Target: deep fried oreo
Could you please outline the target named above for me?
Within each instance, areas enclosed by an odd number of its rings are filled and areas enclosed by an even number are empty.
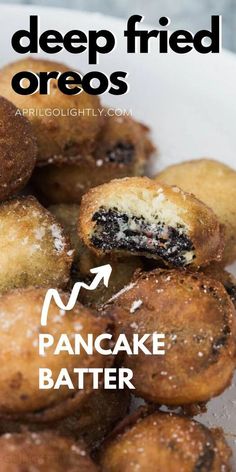
[[[110,253],[115,253],[119,255],[134,254],[156,259],[162,259],[167,265],[181,267],[189,265],[198,266],[206,264],[212,260],[220,260],[223,249],[223,238],[222,229],[213,211],[190,194],[185,193],[177,187],[173,187],[158,184],[147,178],[134,178],[118,179],[90,190],[83,198],[80,210],[79,228],[78,230],[85,244],[99,255]]]

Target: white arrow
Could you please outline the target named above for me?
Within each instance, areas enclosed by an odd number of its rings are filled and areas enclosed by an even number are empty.
[[[76,282],[71,292],[69,300],[67,305],[64,305],[58,292],[57,289],[49,289],[45,296],[44,303],[42,308],[41,317],[41,325],[46,327],[47,323],[48,311],[50,306],[51,300],[54,298],[55,303],[60,309],[68,311],[74,308],[81,288],[84,288],[88,290],[95,290],[99,284],[103,280],[104,286],[108,287],[109,280],[112,270],[112,268],[110,264],[105,265],[90,269],[90,272],[96,274],[96,275],[91,284],[89,286],[83,282]]]

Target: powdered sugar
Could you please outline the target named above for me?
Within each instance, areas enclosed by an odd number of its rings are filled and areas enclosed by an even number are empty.
[[[141,299],[137,299],[139,300],[135,300],[132,304],[130,309],[130,313],[132,314],[136,312],[135,311],[139,309],[142,304],[143,303]]]
[[[50,228],[51,229],[51,233],[54,239],[54,245],[56,249],[56,250],[60,252],[64,250],[65,246],[65,242],[64,238],[62,234],[61,228],[56,224],[52,224]]]

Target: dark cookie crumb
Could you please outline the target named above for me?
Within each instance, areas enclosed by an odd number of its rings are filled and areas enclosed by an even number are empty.
[[[225,288],[233,303],[236,305],[236,285],[232,283],[227,283],[226,285],[225,283]]]
[[[146,223],[144,217],[129,216],[125,213],[121,213],[115,208],[108,210],[102,207],[93,216],[92,221],[96,222],[95,230],[91,239],[94,246],[105,251],[115,249],[126,250],[132,252],[138,252],[155,255],[169,262],[177,267],[187,265],[185,254],[188,251],[193,251],[194,249],[192,242],[183,232],[183,227],[180,225],[176,228],[166,225],[162,222],[157,220],[155,224]]]
[[[214,448],[214,444],[207,441],[202,452],[200,453],[193,470],[193,472],[200,472],[208,470],[210,470],[212,466],[215,454]]]
[[[107,151],[106,154],[107,160],[114,163],[127,165],[132,163],[134,157],[134,153],[135,149],[133,144],[129,143],[122,142],[118,142],[112,149]]]

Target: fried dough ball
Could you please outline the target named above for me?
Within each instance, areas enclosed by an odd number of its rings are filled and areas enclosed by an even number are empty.
[[[75,162],[73,160],[59,164],[35,169],[33,176],[33,183],[39,195],[43,201],[50,203],[80,203],[82,195],[87,192],[90,188],[109,181],[114,178],[138,175],[142,175],[147,164],[148,159],[154,150],[154,147],[148,137],[148,129],[144,126],[127,116],[118,117],[114,116],[107,116],[104,127],[98,138],[96,148],[93,155],[83,157]]]
[[[225,264],[230,263],[236,259],[236,171],[224,164],[215,160],[205,159],[199,159],[170,166],[156,176],[157,181],[172,185],[177,185],[185,191],[192,192],[198,198],[212,209],[218,217],[220,222],[225,225],[226,231],[226,242],[223,260]]]
[[[72,436],[75,441],[81,440],[85,443],[89,450],[93,450],[99,446],[106,436],[110,433],[117,423],[123,419],[128,412],[130,401],[130,395],[129,390],[105,390],[101,388],[98,390],[94,390],[82,401],[75,413],[60,420],[46,423],[41,422],[34,423],[21,420],[20,422],[9,419],[0,420],[0,434],[11,432],[21,432],[25,430],[36,432],[47,429],[53,430],[67,436]]]
[[[71,439],[57,435],[52,432],[49,431],[41,433],[34,433],[6,434],[0,437],[0,452],[1,472],[79,472],[94,472],[98,471],[97,467],[88,455],[83,445],[75,444]]]
[[[2,95],[11,101],[27,115],[32,124],[34,132],[37,138],[38,148],[38,164],[46,164],[50,162],[62,161],[71,159],[75,160],[82,155],[85,156],[94,149],[96,140],[103,123],[103,117],[97,112],[101,102],[98,97],[83,92],[77,95],[64,95],[57,87],[57,81],[53,79],[50,80],[50,94],[44,96],[38,92],[32,95],[24,96],[18,94],[11,88],[11,80],[16,73],[26,70],[34,73],[56,71],[63,73],[69,71],[69,67],[63,64],[42,59],[38,60],[31,58],[26,58],[3,67],[0,71],[0,88]],[[67,111],[72,109],[81,110],[80,114],[75,116]],[[61,109],[64,113],[59,115],[54,113],[54,109]],[[85,111],[90,109],[90,114]]]
[[[182,405],[206,402],[211,398],[221,393],[230,383],[235,368],[236,358],[236,313],[233,305],[222,284],[200,273],[194,273],[176,269],[170,270],[159,269],[151,272],[141,274],[129,285],[113,297],[105,309],[105,313],[112,316],[117,326],[117,334],[121,332],[126,334],[127,338],[132,342],[133,334],[137,332],[140,337],[145,334],[155,332],[164,334],[164,355],[147,355],[142,352],[135,356],[125,354],[121,363],[133,371],[133,383],[136,389],[134,394],[157,404],[174,405]]]
[[[82,199],[79,222],[79,231],[84,243],[98,255],[113,253],[121,255],[134,254],[156,259],[162,259],[167,265],[180,267],[189,265],[198,266],[206,264],[212,260],[220,260],[222,253],[224,240],[221,227],[213,211],[190,194],[185,193],[177,187],[162,185],[145,177],[134,177],[132,178],[118,179],[90,190]]]
[[[74,257],[74,261],[72,273],[72,282],[75,282],[79,279],[87,282],[88,283],[93,280],[94,275],[91,274],[90,269],[106,264],[111,264],[112,268],[112,273],[110,277],[108,288],[101,284],[94,291],[88,291],[81,288],[79,300],[87,306],[91,306],[97,308],[104,304],[110,298],[125,285],[130,281],[135,271],[142,268],[143,265],[141,259],[137,257],[127,257],[122,259],[114,260],[107,256],[103,257],[96,256],[92,251],[87,248],[79,237],[77,229],[77,224],[79,212],[79,205],[59,204],[50,206],[49,209],[62,225],[65,231],[69,235],[72,246],[75,250]]]
[[[73,368],[103,368],[111,363],[111,357],[103,356],[95,350],[90,356],[82,348],[79,355],[71,355],[66,351],[54,356],[54,349],[62,333],[66,333],[71,340],[77,331],[85,340],[90,332],[96,337],[107,331],[110,325],[107,319],[96,315],[78,302],[70,312],[59,309],[53,299],[49,307],[47,327],[41,327],[41,313],[46,292],[43,288],[24,289],[11,291],[0,297],[0,324],[1,340],[0,363],[0,415],[5,416],[9,415],[13,418],[23,417],[24,420],[41,421],[48,421],[66,416],[71,408],[73,412],[92,390],[92,381],[91,376],[85,377],[84,390],[78,390],[76,376]],[[65,385],[57,389],[39,389],[39,368],[46,368],[51,369],[53,379],[56,380],[62,368],[66,368],[76,389],[72,390]],[[50,334],[54,336],[54,345],[49,347],[44,356],[39,356],[38,338],[39,332]],[[64,304],[68,303],[69,295],[60,293]]]
[[[30,122],[25,118],[16,114],[17,110],[15,106],[7,100],[0,96],[0,200],[6,199],[22,189],[29,179],[35,165],[37,148]]]
[[[218,472],[230,470],[229,461],[231,455],[231,451],[224,439],[222,432],[209,429],[203,425],[189,418],[172,414],[160,412],[156,412],[145,417],[139,416],[135,418],[135,415],[131,416],[104,447],[101,454],[101,464],[103,472],[134,472],[138,471],[149,472],[195,472],[199,471],[206,472]]]
[[[61,287],[65,286],[69,279],[71,265],[73,252],[69,246],[68,239],[64,236],[62,228],[55,218],[46,210],[40,205],[34,197],[22,197],[5,202],[0,205],[0,245],[1,261],[0,284],[0,293],[13,288],[32,286],[52,286]]]

